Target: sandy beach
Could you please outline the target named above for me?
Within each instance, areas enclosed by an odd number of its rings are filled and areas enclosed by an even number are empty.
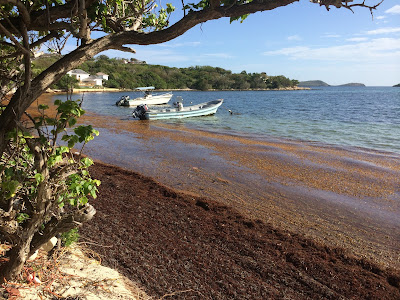
[[[281,298],[285,295],[297,299],[330,298],[359,296],[366,299],[375,289],[374,299],[395,299],[400,296],[398,272],[400,268],[400,223],[398,217],[400,210],[399,181],[400,155],[363,149],[348,149],[307,142],[273,139],[267,141],[245,136],[224,135],[154,122],[139,122],[109,117],[105,118],[89,113],[82,118],[82,122],[91,124],[100,131],[100,136],[87,146],[85,153],[99,162],[93,169],[93,176],[102,180],[99,199],[93,202],[98,210],[97,218],[83,231],[84,237],[118,245],[113,250],[96,247],[108,263],[141,284],[150,295],[161,297],[169,292],[190,291],[178,295],[175,299],[261,299],[265,296]],[[273,289],[274,279],[266,274],[274,274],[279,278],[293,278],[293,283],[274,282],[282,288]],[[230,271],[219,268],[218,263],[227,266],[236,264],[241,266]],[[378,280],[384,291],[376,288],[371,280]],[[323,279],[320,275],[312,274],[317,270],[321,273],[332,274]],[[180,273],[193,276],[185,282]],[[342,286],[342,282],[354,287],[347,290]],[[275,273],[271,269],[280,269],[286,275]],[[383,271],[390,266],[394,273]],[[307,274],[307,280],[298,274]],[[211,254],[214,246],[218,253]],[[352,283],[347,271],[356,282]],[[315,257],[323,258],[316,263]],[[218,268],[213,274],[212,268]]]

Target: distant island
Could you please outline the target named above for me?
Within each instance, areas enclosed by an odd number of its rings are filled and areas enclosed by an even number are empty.
[[[319,87],[330,86],[330,85],[320,80],[311,80],[309,81],[305,81],[299,82],[298,86],[301,87]]]
[[[342,86],[357,87],[365,87],[365,84],[359,83],[346,83],[348,84],[339,85],[337,86]]]
[[[394,87],[400,87],[400,83],[393,86]]]
[[[309,81],[303,81],[299,82],[298,86],[301,87],[325,87],[332,86],[323,81],[319,80],[311,80]],[[338,85],[336,86],[344,87],[348,86],[349,87],[365,87],[365,84],[361,83],[348,83],[346,84]]]

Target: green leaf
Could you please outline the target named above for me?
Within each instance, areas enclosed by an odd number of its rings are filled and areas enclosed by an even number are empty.
[[[7,199],[7,200],[15,196],[18,190],[21,186],[19,182],[15,180],[11,180],[9,181],[3,181],[1,184],[2,190],[4,194],[5,199]]]
[[[84,157],[86,158],[82,158],[81,161],[86,168],[91,167],[89,166],[93,165],[93,160],[90,159],[90,158]]]
[[[65,146],[61,146],[56,150],[58,150],[60,154],[67,153],[69,152],[70,148]]]
[[[94,138],[94,135],[97,136],[99,135],[99,132],[92,127],[91,125],[87,125],[87,126],[82,125],[75,128],[74,131],[78,136],[79,138],[79,142],[84,142],[86,143]]]
[[[28,214],[24,213],[19,213],[16,218],[16,221],[21,224],[22,223],[26,220],[30,218],[30,216]]]
[[[167,8],[167,13],[170,14],[174,11],[175,11],[175,8],[172,4],[168,3],[166,4]]]
[[[35,177],[37,184],[39,184],[44,180],[44,176],[42,174],[38,173],[37,174],[36,172]]]
[[[68,120],[68,124],[70,127],[76,124],[77,123],[77,119],[76,118],[72,118]]]

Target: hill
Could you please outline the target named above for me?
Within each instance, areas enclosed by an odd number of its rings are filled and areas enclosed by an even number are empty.
[[[365,87],[365,84],[359,83],[348,83],[346,84],[339,85],[337,86],[342,86],[357,87]]]
[[[330,85],[320,80],[311,80],[309,81],[305,81],[299,82],[298,86],[301,87],[317,87],[330,86]]]
[[[311,80],[309,81],[303,81],[298,84],[299,87],[321,87],[332,86],[321,80]],[[366,86],[362,83],[346,83],[348,84],[336,85],[339,87],[347,87],[345,86],[352,87],[364,87]]]
[[[257,73],[248,73],[244,71],[237,73],[217,67],[205,66],[197,66],[185,68],[177,68],[158,65],[151,65],[131,59],[130,61],[125,59],[111,58],[104,55],[100,55],[83,63],[79,68],[91,74],[95,74],[101,72],[109,75],[109,80],[104,82],[104,87],[124,89],[133,89],[142,86],[154,86],[158,89],[184,89],[207,90],[252,90],[275,89],[289,88],[297,86],[298,81],[281,75],[275,76],[269,76],[265,72]],[[48,55],[44,58],[40,57],[35,60],[33,69],[35,74],[47,67],[57,58]],[[66,82],[65,78],[58,83]],[[52,88],[63,88],[60,86],[55,86]]]
[[[400,87],[400,82],[399,84],[392,86],[395,87]]]

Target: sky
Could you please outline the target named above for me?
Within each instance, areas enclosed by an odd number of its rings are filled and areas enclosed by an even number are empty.
[[[157,45],[142,46],[132,45],[137,54],[126,53],[112,50],[101,53],[110,57],[133,58],[145,61],[149,64],[158,64],[173,67],[208,66],[219,67],[238,73],[242,71],[259,73],[264,72],[272,76],[281,75],[301,81],[312,80],[321,80],[331,85],[337,85],[354,82],[372,86],[391,86],[400,83],[400,0],[385,0],[374,12],[373,19],[369,9],[354,7],[354,13],[347,9],[331,7],[330,11],[306,0],[301,0],[296,3],[270,11],[256,13],[248,17],[243,23],[237,22],[230,23],[228,18],[210,21],[197,26],[172,41]],[[171,3],[177,8],[171,21],[178,20],[183,14],[180,0],[166,1],[160,4]],[[366,0],[366,4],[377,3],[372,0]]]

